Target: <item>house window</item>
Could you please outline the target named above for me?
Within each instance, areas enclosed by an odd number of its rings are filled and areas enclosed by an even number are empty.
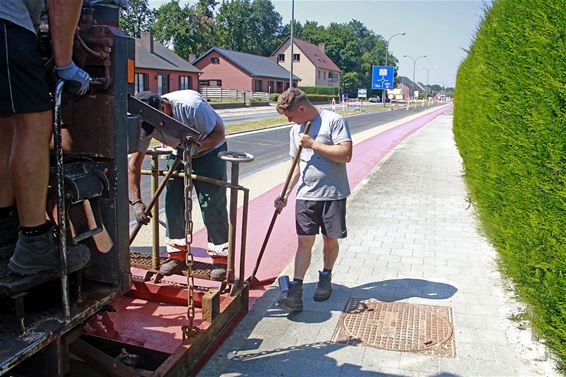
[[[296,62],[300,62],[300,54],[293,54],[293,61]]]
[[[158,90],[158,95],[162,95],[168,93],[169,91],[169,75],[163,74],[158,74],[157,78]]]
[[[254,87],[254,91],[257,92],[261,92],[262,90],[262,80],[255,80]]]
[[[212,64],[219,64],[220,62],[219,57],[212,57],[210,60]]]
[[[278,54],[277,61],[280,62],[284,62],[285,60],[285,54]]]
[[[318,79],[321,79],[321,70],[317,70],[318,74]]]
[[[179,90],[182,90],[191,89],[192,85],[192,77],[188,76],[179,76]]]
[[[325,70],[323,73],[323,78],[325,81],[327,77],[327,73]]]
[[[338,80],[338,73],[334,72],[329,72],[328,75],[328,80],[331,82],[337,82]]]
[[[268,92],[270,93],[274,92],[275,88],[275,82],[273,81],[268,81]]]
[[[148,86],[149,82],[148,78],[148,74],[140,73],[136,73],[135,76],[135,92],[136,94],[140,92],[148,90]]]

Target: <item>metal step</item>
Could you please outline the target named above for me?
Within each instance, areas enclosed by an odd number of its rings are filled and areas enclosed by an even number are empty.
[[[200,262],[195,261],[193,264],[193,277],[196,279],[219,281],[223,281],[225,278],[225,273],[221,276],[213,278],[211,276],[213,270],[223,269],[226,270],[226,265]],[[136,252],[130,252],[130,261],[131,267],[134,267],[146,270],[154,274],[159,274],[157,270],[153,269],[152,260],[152,256],[151,254]],[[187,268],[182,271],[181,276],[188,276]],[[168,259],[164,257],[160,257],[160,264],[162,264]]]

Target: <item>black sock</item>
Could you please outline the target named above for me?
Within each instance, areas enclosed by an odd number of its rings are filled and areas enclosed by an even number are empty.
[[[293,283],[299,286],[302,286],[303,282],[303,280],[301,279],[295,279],[294,277],[293,282]]]
[[[50,221],[47,221],[43,224],[38,226],[32,227],[26,227],[20,226],[20,230],[24,236],[34,236],[41,235],[46,233],[51,229],[52,225]]]
[[[4,219],[16,216],[17,214],[17,209],[15,205],[12,205],[8,207],[0,207],[0,219]]]
[[[326,274],[330,274],[332,273],[332,269],[323,268],[323,271],[322,272]]]

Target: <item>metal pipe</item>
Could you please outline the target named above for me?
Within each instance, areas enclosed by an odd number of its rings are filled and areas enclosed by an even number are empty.
[[[152,221],[151,219],[152,227],[152,265],[153,269],[158,269],[160,264],[159,255],[159,250],[160,246],[159,239],[159,206],[154,205],[151,211],[152,213]],[[159,163],[157,155],[151,155],[151,185],[152,189],[151,193],[153,198],[154,198],[159,186]]]
[[[230,200],[229,223],[229,228],[228,237],[229,241],[228,246],[228,255],[226,279],[229,283],[233,282],[234,277],[235,259],[235,251],[237,219],[237,211],[238,193],[236,189],[232,188],[230,190]],[[237,186],[239,178],[239,163],[232,161],[231,166],[231,174],[230,183]]]
[[[385,47],[385,66],[389,65],[388,64],[388,47],[391,40],[392,39],[396,36],[400,35],[403,36],[407,34],[404,32],[401,33],[397,33],[391,36],[387,41]],[[386,103],[385,104],[386,89],[383,89],[382,95],[382,99],[383,107],[385,107]]]
[[[57,208],[58,233],[61,271],[61,281],[62,297],[64,318],[65,322],[69,322],[71,317],[70,312],[69,286],[68,281],[68,261],[66,235],[67,234],[65,214],[65,198],[64,185],[63,162],[62,136],[61,129],[61,98],[65,80],[58,80],[55,91],[55,105],[53,129],[54,129],[54,139],[56,159],[57,175],[57,193],[58,197]]]
[[[248,219],[249,199],[249,190],[244,188],[243,207],[242,215],[241,236],[241,245],[239,265],[239,286],[242,285],[245,278],[245,257],[247,237],[247,223]]]
[[[212,178],[193,174],[191,174],[192,179],[195,180],[224,187],[229,188],[235,188],[239,190],[243,189],[243,187],[239,185],[233,185],[230,183]],[[176,178],[184,178],[184,172],[172,172],[171,177]],[[152,175],[151,170],[144,169],[140,171],[142,175]],[[168,171],[159,170],[159,176],[166,176],[170,173]]]
[[[291,47],[290,54],[291,54],[290,59],[290,71],[289,88],[293,88],[293,73],[294,51],[294,0],[292,0],[291,18],[290,35],[290,49]]]

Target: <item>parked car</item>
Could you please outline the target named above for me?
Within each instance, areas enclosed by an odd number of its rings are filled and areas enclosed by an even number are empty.
[[[381,102],[381,100],[379,96],[371,96],[368,100],[369,102],[373,102],[377,103]]]

